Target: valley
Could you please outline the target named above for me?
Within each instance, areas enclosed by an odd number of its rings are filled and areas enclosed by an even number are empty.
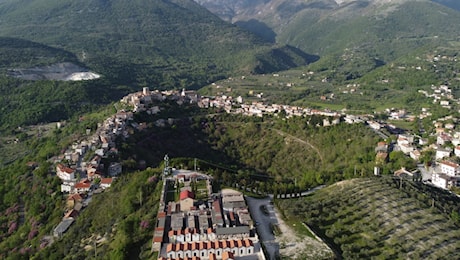
[[[99,1],[5,0],[0,2],[0,191],[0,259],[175,259],[200,255],[200,259],[249,259],[319,259],[344,258],[421,259],[458,258],[460,215],[458,196],[460,189],[460,72],[459,54],[460,16],[458,2],[449,0],[301,0],[179,0]]]

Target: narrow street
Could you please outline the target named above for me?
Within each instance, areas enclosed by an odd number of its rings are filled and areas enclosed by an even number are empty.
[[[263,199],[257,199],[250,197],[246,197],[246,201],[248,205],[254,222],[257,227],[257,230],[259,237],[260,242],[264,244],[268,254],[267,259],[276,259],[276,257],[279,253],[279,243],[277,243],[275,237],[272,232],[270,224],[279,224],[275,214],[273,207],[270,203],[272,197],[268,197]],[[264,214],[260,207],[265,205],[270,213],[268,215]]]

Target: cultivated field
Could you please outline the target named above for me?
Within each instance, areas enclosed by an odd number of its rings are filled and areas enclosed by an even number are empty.
[[[405,181],[400,185],[400,179],[384,178],[367,178],[350,180],[341,182],[319,191],[312,196],[298,200],[292,200],[278,201],[278,205],[288,218],[294,219],[298,218],[303,220],[331,245],[336,251],[346,259],[367,258],[373,257],[387,259],[403,258],[418,259],[438,259],[443,258],[456,259],[460,258],[460,231],[454,222],[458,221],[452,211],[458,211],[456,204],[458,199],[447,192],[438,191],[423,184]]]

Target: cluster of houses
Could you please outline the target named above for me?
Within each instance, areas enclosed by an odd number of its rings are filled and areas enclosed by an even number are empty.
[[[431,94],[426,91],[422,90],[417,91],[425,95],[425,96],[433,99],[433,103],[439,103],[442,107],[446,108],[451,109],[452,102],[457,103],[458,105],[458,100],[453,97],[452,91],[449,87],[449,86],[445,85],[435,86],[434,85],[430,88],[434,91]]]
[[[318,110],[287,105],[267,104],[260,102],[244,103],[241,96],[234,98],[230,96],[201,97],[194,91],[153,91],[145,87],[142,91],[130,94],[124,97],[120,102],[130,106],[130,113],[123,110],[105,120],[91,136],[91,130],[87,130],[88,138],[71,146],[60,156],[55,159],[57,176],[62,180],[61,191],[69,194],[68,209],[62,223],[55,229],[55,235],[59,236],[68,228],[85,204],[85,194],[91,190],[96,182],[101,189],[110,187],[113,179],[123,171],[120,162],[102,163],[102,159],[112,154],[118,153],[115,143],[117,136],[128,137],[133,129],[141,130],[147,126],[132,121],[134,113],[143,112],[154,115],[161,111],[157,101],[173,100],[178,104],[196,104],[202,108],[223,108],[226,112],[254,116],[283,113],[287,117],[297,116],[320,115],[328,118],[323,121],[324,126],[339,124],[342,117],[348,123],[361,123],[367,121],[370,127],[378,130],[387,124],[374,121],[368,121],[366,117],[345,114],[327,110]],[[230,195],[223,192],[219,194],[212,194],[210,188],[208,192],[210,196],[207,202],[199,204],[190,188],[181,191],[178,201],[166,201],[167,194],[163,194],[154,235],[152,248],[159,251],[162,259],[192,258],[203,259],[232,259],[240,256],[256,254],[260,251],[258,242],[250,216],[242,195]],[[432,183],[442,188],[456,187],[460,174],[460,166],[445,159],[451,157],[453,153],[460,158],[460,132],[455,132],[456,118],[444,118],[435,122],[436,130],[436,143],[428,146],[436,151],[436,158],[439,162],[439,167],[433,172]],[[422,149],[427,149],[428,140],[415,136],[400,134],[395,146],[401,151],[415,160],[419,160]],[[382,142],[376,147],[377,161],[384,162],[388,157],[388,145]],[[434,89],[435,100],[439,100],[439,95],[443,98],[452,98],[450,89],[444,86]],[[391,116],[397,119],[407,119],[405,110],[390,110]],[[169,119],[154,123],[160,126],[169,123]],[[173,181],[191,182],[179,176]],[[168,178],[163,185],[168,185]],[[83,158],[90,158],[87,162]]]
[[[151,92],[148,87],[144,87],[142,91],[129,94],[121,99],[121,103],[127,104],[131,106],[134,113],[139,112],[145,112],[150,115],[156,114],[162,110],[159,106],[155,105],[155,101],[160,101],[171,100],[175,102],[180,105],[187,103],[192,103],[196,104],[200,98],[196,91],[187,91],[184,89],[181,91],[163,91],[161,92],[157,90]]]
[[[91,130],[87,129],[88,138],[79,142],[73,144],[60,155],[51,159],[56,165],[56,175],[61,179],[61,192],[68,194],[66,211],[62,220],[54,230],[54,236],[59,237],[66,232],[75,219],[88,203],[91,199],[90,191],[100,192],[105,189],[110,187],[115,179],[122,171],[122,165],[118,162],[111,162],[106,165],[102,164],[102,159],[114,154],[118,153],[115,143],[115,139],[119,136],[127,137],[129,133],[127,129],[127,122],[132,119],[134,113],[121,111],[106,119],[103,123],[99,125],[95,133],[91,134]]]
[[[198,98],[198,106],[202,108],[209,108],[213,107],[218,108],[223,108],[228,113],[242,114],[248,116],[256,116],[261,117],[264,115],[269,115],[278,114],[284,111],[287,118],[294,116],[320,115],[330,117],[341,117],[338,112],[327,110],[320,110],[295,106],[275,104],[266,104],[260,101],[259,102],[255,101],[250,104],[243,103],[243,98],[239,95],[236,99],[231,96],[221,95],[223,96],[208,97]]]
[[[59,237],[68,229],[80,212],[87,204],[90,200],[90,191],[99,192],[111,186],[116,177],[122,173],[122,166],[120,162],[107,160],[105,165],[102,160],[109,157],[113,158],[118,152],[115,141],[119,137],[127,138],[132,133],[132,129],[141,130],[145,127],[145,125],[134,122],[133,117],[136,112],[146,112],[150,114],[154,114],[159,112],[161,108],[152,105],[152,101],[163,101],[169,98],[175,100],[179,103],[184,101],[188,97],[193,95],[184,91],[180,92],[168,91],[164,92],[152,91],[145,87],[142,91],[130,94],[125,97],[120,101],[132,106],[132,111],[126,111],[122,109],[112,116],[106,119],[103,123],[99,124],[95,132],[91,134],[91,129],[87,129],[86,133],[88,137],[84,140],[74,143],[60,155],[50,159],[56,166],[56,175],[61,179],[61,192],[69,194],[67,201],[66,211],[62,220],[54,231],[54,236]],[[61,123],[58,123],[57,128],[63,127]]]
[[[225,189],[217,193],[212,193],[211,177],[193,172],[182,171],[178,173],[173,170],[173,176],[165,178],[159,212],[152,242],[152,250],[159,251],[159,259],[199,259],[203,260],[212,259],[258,259],[262,254],[255,228],[243,195],[239,192],[233,190]],[[196,200],[195,195],[192,191],[190,183],[197,181],[206,182],[206,199]],[[170,194],[176,192],[178,185],[182,186],[177,201],[170,199]],[[167,189],[173,185],[176,189]]]
[[[210,97],[200,96],[197,92],[192,90],[172,91],[151,91],[144,87],[142,91],[130,94],[124,97],[121,102],[132,107],[132,112],[145,112],[148,114],[155,114],[161,111],[161,107],[155,105],[155,101],[160,101],[171,100],[180,105],[185,104],[195,104],[201,108],[221,108],[228,113],[242,114],[248,116],[256,116],[261,117],[264,115],[276,115],[284,112],[287,118],[295,116],[321,115],[333,119],[324,119],[323,126],[334,125],[340,123],[340,118],[342,114],[338,112],[326,109],[322,110],[285,105],[273,104],[266,104],[263,102],[253,102],[250,104],[245,104],[241,96],[234,98],[231,96],[221,95]],[[155,126],[165,126],[167,123],[172,124],[173,119],[166,120],[160,119],[155,122]],[[350,120],[350,123],[358,123],[364,121]],[[134,122],[136,128],[139,126]]]
[[[460,186],[460,165],[457,163],[445,160],[446,161],[442,161],[437,165],[439,166],[437,170],[432,172],[432,184],[438,187],[446,189],[453,187],[457,187]]]
[[[458,163],[460,156],[460,132],[455,130],[459,119],[450,116],[439,119],[433,122],[436,130],[432,135],[434,142],[416,135],[410,134],[398,134],[395,144],[392,144],[392,150],[400,151],[414,160],[419,162],[422,152],[430,150],[433,151],[434,156],[433,160],[434,164],[430,167],[431,179],[432,184],[443,189],[448,189],[452,187],[460,186],[460,167]],[[379,142],[375,148],[376,154],[376,165],[385,163],[388,159],[389,149],[389,145],[385,142]],[[402,174],[412,177],[414,172],[408,172],[405,168],[394,173],[399,176]],[[368,125],[372,128],[379,129],[384,125],[376,122]]]

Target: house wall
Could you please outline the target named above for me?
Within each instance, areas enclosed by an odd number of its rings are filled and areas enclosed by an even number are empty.
[[[446,179],[442,178],[441,178],[440,174],[436,173],[433,173],[432,177],[432,181],[433,185],[434,185],[441,188],[446,189],[447,189],[448,184]]]
[[[61,180],[68,181],[75,179],[75,177],[74,173],[69,174],[65,172],[59,171],[58,169],[57,174],[57,175]]]
[[[66,192],[70,193],[72,190],[73,188],[74,187],[67,184],[61,184],[61,192]]]
[[[459,169],[460,167],[457,165],[455,166],[442,163],[440,164],[441,168],[441,172],[442,172],[450,176],[455,176],[459,174]]]

